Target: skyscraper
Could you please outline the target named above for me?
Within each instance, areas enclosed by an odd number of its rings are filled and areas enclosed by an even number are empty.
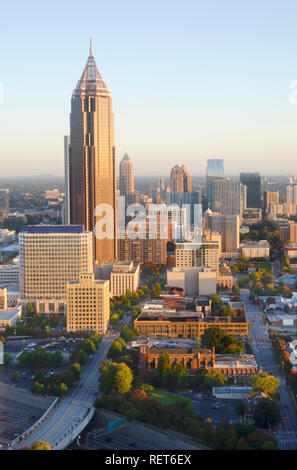
[[[99,266],[105,263],[114,261],[116,257],[116,181],[114,131],[112,104],[112,98],[96,66],[91,43],[88,61],[73,93],[71,103],[70,128],[69,170],[70,206],[70,223],[84,225],[86,230],[94,233],[94,257]],[[102,226],[102,232],[109,230],[109,236],[99,235],[100,222]],[[106,225],[102,222],[106,218]]]
[[[241,216],[245,207],[245,193],[243,185],[241,184],[239,180],[231,180],[227,178],[223,178],[225,179],[214,180],[209,183],[209,206],[212,211],[226,215],[235,215],[237,214]]]
[[[247,187],[247,208],[261,208],[261,178],[259,173],[240,173],[240,179],[241,183]]]
[[[206,173],[207,183],[212,180],[215,179],[223,178],[224,176],[224,160],[222,159],[208,159],[207,162],[207,166]]]
[[[133,161],[132,161],[127,153],[126,152],[120,163],[120,195],[123,196],[129,196],[129,195],[134,193],[134,168]]]
[[[172,168],[170,178],[170,190],[172,193],[187,192],[192,192],[192,181],[191,176],[189,172],[184,165],[180,166],[176,165]]]
[[[70,222],[70,199],[69,170],[70,145],[70,136],[64,136],[64,168],[65,190],[65,198],[63,216],[63,223],[67,226]]]
[[[8,213],[9,209],[9,189],[0,189],[0,215],[4,215]]]
[[[207,198],[209,202],[209,186],[210,182],[223,178],[224,178],[224,160],[222,159],[208,159],[207,161],[206,176],[206,186]]]

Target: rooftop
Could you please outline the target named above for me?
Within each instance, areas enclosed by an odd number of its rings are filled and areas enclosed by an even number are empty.
[[[42,234],[63,233],[68,234],[83,233],[84,231],[84,226],[82,225],[32,225],[27,227],[26,232],[30,234]]]

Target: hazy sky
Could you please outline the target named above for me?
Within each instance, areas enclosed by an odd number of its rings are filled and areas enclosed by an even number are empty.
[[[85,0],[16,1],[2,2],[0,18],[0,77],[4,90],[4,102],[0,106],[0,140],[1,176],[49,173],[63,174],[63,135],[69,133],[70,98],[87,60],[90,35],[93,39],[93,50],[99,70],[112,94],[115,119],[117,164],[126,150],[134,161],[136,175],[169,175],[172,165],[184,163],[193,175],[205,173],[206,158],[224,158],[226,173],[257,170],[269,173],[291,171],[297,172],[297,104],[290,103],[290,83],[297,78],[297,0]]]

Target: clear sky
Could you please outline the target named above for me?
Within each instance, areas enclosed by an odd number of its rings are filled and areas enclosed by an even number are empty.
[[[2,2],[0,18],[0,77],[4,90],[4,102],[0,106],[0,152],[2,176],[50,174],[63,174],[63,136],[69,133],[70,98],[87,60],[90,35],[93,39],[93,48],[98,68],[112,94],[115,118],[115,133],[118,164],[126,150],[134,161],[135,175],[168,175],[173,164],[185,164],[193,175],[204,174],[207,158],[225,158],[225,172],[232,174],[242,171],[260,171],[268,173],[292,171],[297,172],[297,105],[290,102],[290,83],[297,78],[297,0],[61,0],[15,0],[11,2]]]

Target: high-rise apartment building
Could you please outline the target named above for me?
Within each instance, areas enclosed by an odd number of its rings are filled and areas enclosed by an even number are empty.
[[[201,266],[211,268],[218,270],[219,266],[219,245],[218,241],[210,241],[208,242],[203,242],[200,244],[188,242],[180,243],[176,243],[175,258],[175,266],[179,268],[195,267],[199,267]]]
[[[9,189],[0,189],[0,216],[5,215],[9,212]]]
[[[77,282],[72,282],[67,284],[67,300],[66,304],[67,308],[67,332],[90,332],[95,331],[101,334],[105,334],[107,330],[110,313],[109,290],[109,280],[95,280],[93,273],[81,274]]]
[[[172,168],[170,178],[170,191],[173,193],[188,192],[192,192],[192,180],[191,176],[189,172],[184,165],[180,166],[176,165]]]
[[[264,191],[264,209],[265,213],[267,213],[269,208],[269,204],[279,204],[279,191],[266,191],[268,190]]]
[[[205,218],[207,227],[213,232],[217,232],[221,235],[222,239],[222,243],[221,247],[223,253],[235,253],[238,251],[240,243],[240,237],[239,233],[240,227],[240,219],[239,215],[226,215],[208,212]]]
[[[240,179],[241,183],[247,187],[247,208],[261,208],[261,178],[259,173],[240,173]]]
[[[296,205],[297,203],[297,184],[295,183],[291,183],[286,186],[286,203],[288,204],[292,204]]]
[[[133,161],[132,161],[127,153],[126,152],[120,163],[120,195],[123,196],[128,196],[134,193],[134,168]]]
[[[126,231],[123,235],[123,237],[118,239],[119,261],[133,261],[134,263],[147,264],[145,263],[165,264],[167,257],[167,244],[168,238],[165,230],[165,226],[160,216],[151,216],[139,221],[135,227],[135,232],[133,235],[133,219],[129,224]]]
[[[209,183],[209,207],[213,212],[220,213],[226,215],[237,215],[242,216],[243,211],[245,208],[245,189],[239,180],[232,180],[228,178],[223,178],[225,179],[214,180]]]
[[[69,226],[49,226],[41,225],[37,226],[28,226],[26,231],[19,234],[20,258],[20,283],[21,299],[36,302],[36,309],[38,313],[56,313],[64,311],[64,306],[66,299],[66,286],[68,282],[79,280],[79,276],[83,273],[88,273],[93,271],[93,252],[92,233],[84,230],[83,226],[67,225]]]
[[[70,128],[69,176],[70,198],[70,223],[84,225],[86,230],[94,233],[94,258],[100,267],[102,263],[113,262],[116,258],[116,178],[113,116],[111,95],[97,68],[91,46],[87,63],[80,79],[73,93],[71,103]],[[101,232],[109,232],[106,237]]]

